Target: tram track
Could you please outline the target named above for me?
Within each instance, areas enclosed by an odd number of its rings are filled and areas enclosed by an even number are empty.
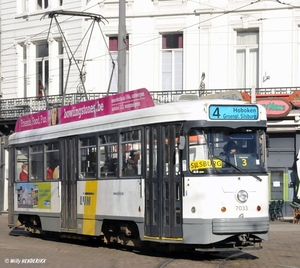
[[[224,258],[217,255],[212,255],[208,253],[204,253],[203,259],[199,259],[196,265],[190,262],[195,261],[196,257],[188,259],[182,258],[179,255],[178,258],[168,258],[155,266],[155,268],[167,268],[178,267],[178,265],[181,267],[202,267],[209,268],[207,267],[216,268],[226,268],[241,267],[249,265],[249,259],[253,260],[257,258],[246,252],[236,252]],[[262,264],[267,266],[265,267],[271,267],[292,268],[299,268],[299,266],[288,265],[280,263],[265,262]],[[258,266],[253,265],[254,268]],[[262,265],[261,263],[258,265]]]
[[[152,253],[144,251],[134,251],[137,255],[151,256],[158,259],[158,263],[153,268],[173,268],[177,267],[186,268],[192,267],[207,268],[223,268],[246,267],[268,267],[273,268],[277,267],[282,268],[300,268],[300,266],[289,265],[282,262],[267,261],[263,261],[263,259],[255,254],[251,254],[259,251],[248,250],[244,251],[221,251],[217,252],[195,251],[190,251],[167,253],[158,252]],[[273,246],[272,248],[269,250],[273,250]]]
[[[239,258],[244,255],[247,256],[246,259],[249,259],[249,256],[252,256],[250,254],[242,252],[236,252],[232,253],[228,252],[213,252],[190,251],[186,252],[182,252],[172,253],[169,255],[154,254],[153,257],[162,258],[164,259],[154,266],[156,268],[162,268],[185,267],[202,267],[209,268],[207,267],[216,268],[221,268],[227,261],[232,259]],[[250,257],[251,259],[256,257]]]
[[[244,255],[247,254],[249,254],[244,252],[241,252],[233,254],[222,260],[217,264],[216,268],[222,268],[222,265],[226,263],[227,261],[232,259],[233,258],[239,257]]]
[[[254,262],[256,258],[259,263],[253,264],[253,267],[262,267],[260,266],[266,267],[270,267],[275,268],[273,267],[290,268],[299,268],[300,266],[297,266],[280,263],[276,262],[266,261],[261,262],[260,259],[262,258],[253,255],[248,252],[241,252],[239,253],[235,253],[223,259],[217,264],[215,268],[225,268],[244,267],[248,265],[249,265],[249,259]]]
[[[155,268],[166,268],[168,264],[169,264],[174,261],[176,260],[174,259],[171,259],[164,261],[156,266]]]

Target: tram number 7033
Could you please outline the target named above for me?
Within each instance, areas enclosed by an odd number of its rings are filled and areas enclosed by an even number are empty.
[[[248,211],[248,206],[236,206],[236,211]]]

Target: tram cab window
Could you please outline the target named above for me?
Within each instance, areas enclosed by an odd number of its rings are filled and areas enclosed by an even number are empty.
[[[142,162],[141,156],[142,158],[141,149],[141,131],[139,130],[135,130],[131,131],[125,132],[121,134],[121,149],[120,153],[122,156],[122,169],[121,176],[137,176],[141,175],[141,160]]]
[[[240,171],[233,166],[249,171],[247,172],[260,172],[265,171],[265,156],[263,147],[261,145],[261,134],[263,130],[252,128],[242,128],[238,129],[222,128],[206,128],[200,129],[192,129],[189,133],[189,166],[190,172],[195,174],[202,173],[239,173]],[[228,144],[235,144],[235,150],[229,154],[228,150]]]
[[[46,174],[45,176],[46,180],[59,179],[59,146],[58,142],[53,142],[55,143],[50,143],[46,144],[46,150],[45,154],[46,160]]]
[[[30,152],[29,150],[30,155],[29,160],[29,173],[30,171],[29,179],[32,180],[43,180],[44,178],[44,154],[43,145],[41,144],[39,145],[34,145],[30,146]]]
[[[28,146],[24,147],[21,147],[16,149],[16,163],[15,168],[16,166],[15,175],[15,180],[18,181],[23,182],[27,182],[28,180],[28,161],[29,155]]]
[[[99,165],[100,169],[99,174],[100,174],[99,178],[115,177],[117,176],[118,158],[117,134],[108,134],[106,135],[101,135],[100,138],[100,143],[99,150],[100,156]]]
[[[197,130],[190,132],[189,141],[189,146],[190,148],[189,153],[190,161],[194,161],[197,159],[207,159],[208,155],[208,148],[206,142],[206,137],[199,131],[195,131]]]
[[[95,179],[97,174],[97,140],[95,136],[94,137],[82,138],[80,140],[80,174],[79,178],[82,179]]]

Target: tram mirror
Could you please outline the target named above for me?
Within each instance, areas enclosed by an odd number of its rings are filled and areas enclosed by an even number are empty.
[[[266,147],[269,148],[270,148],[270,144],[269,135],[266,135]]]
[[[179,141],[179,147],[178,145],[179,150],[183,150],[185,146],[185,137],[184,136],[180,136]]]

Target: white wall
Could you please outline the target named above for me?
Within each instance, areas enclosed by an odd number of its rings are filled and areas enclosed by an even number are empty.
[[[127,1],[126,12],[126,25],[129,36],[129,88],[134,89],[144,87],[154,91],[161,91],[161,33],[172,32],[183,32],[184,37],[183,90],[195,89],[199,87],[202,71],[206,74],[205,83],[207,88],[213,89],[220,88],[235,88],[235,30],[240,29],[246,30],[254,28],[259,29],[259,87],[291,87],[298,86],[300,80],[299,63],[300,36],[299,31],[300,11],[274,1],[265,1],[252,4],[248,1],[235,0],[227,1],[223,0],[213,1],[208,0],[196,1],[176,0],[172,1],[148,0],[133,0]],[[33,41],[47,37],[50,19],[46,18],[40,21],[43,12],[37,12],[21,13],[16,4],[23,1],[1,0],[2,46],[2,88],[3,98],[10,98],[23,97],[23,79],[20,61],[20,47],[14,45],[27,40]],[[99,25],[105,36],[105,43],[96,24],[87,56],[86,68],[87,76],[86,84],[87,92],[107,92],[110,74],[109,64],[110,58],[107,50],[108,36],[117,35],[118,29],[118,1],[109,0],[100,2],[92,0],[86,6],[86,1],[77,1],[65,0],[62,8],[66,10],[90,12],[102,15],[109,21]],[[75,49],[88,26],[90,22],[78,17],[59,16],[58,19],[65,22],[61,24],[71,47]],[[76,93],[79,80],[79,75],[76,67],[72,66],[67,93]],[[29,96],[36,96],[36,89],[34,74],[30,73],[28,82]],[[58,94],[58,89],[54,77],[49,84],[49,94]],[[79,47],[75,57],[79,59],[83,58],[84,48]],[[30,58],[28,62],[30,72],[34,71],[35,62]],[[295,6],[300,5],[300,0],[288,2]],[[58,36],[57,28],[52,28],[53,36]],[[65,73],[67,72],[68,60],[65,56]],[[263,83],[263,78],[265,74],[271,77]],[[30,14],[26,20],[20,16]],[[86,45],[87,41],[82,42]]]

